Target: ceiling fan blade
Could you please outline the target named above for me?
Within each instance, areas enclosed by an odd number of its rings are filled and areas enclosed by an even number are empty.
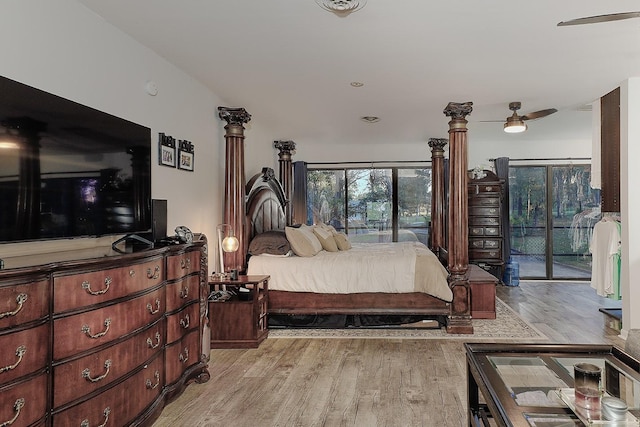
[[[557,24],[557,26],[566,26],[588,24],[606,22],[636,18],[640,17],[640,10],[635,12],[627,12],[599,15],[569,20],[567,21],[562,21]]]
[[[523,120],[532,120],[548,116],[558,111],[558,110],[554,108],[549,108],[551,109],[547,109],[534,112],[525,115],[519,116]]]

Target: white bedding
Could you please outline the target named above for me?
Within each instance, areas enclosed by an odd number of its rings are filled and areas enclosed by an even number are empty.
[[[312,257],[299,257],[294,255],[287,257],[278,257],[261,255],[249,257],[248,275],[270,275],[269,288],[275,290],[322,293],[354,293],[371,292],[394,293],[424,292],[447,301],[452,301],[453,296],[447,282],[447,272],[433,253],[424,244],[417,242],[398,242],[396,243],[379,243],[373,244],[353,243],[353,248],[347,251],[329,252],[324,250]]]

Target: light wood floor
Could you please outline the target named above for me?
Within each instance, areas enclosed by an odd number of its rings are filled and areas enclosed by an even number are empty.
[[[154,426],[230,426],[235,427],[306,426],[422,426],[431,427],[468,426],[466,415],[466,368],[462,340],[351,339],[266,339],[258,349],[240,350],[212,350],[210,366],[211,380],[204,384],[191,384],[180,397],[166,407]],[[607,327],[604,316],[598,309],[605,306],[620,306],[617,302],[598,297],[587,283],[522,282],[518,287],[498,286],[497,295],[524,318],[549,337],[549,343],[604,343],[625,346],[616,331]]]

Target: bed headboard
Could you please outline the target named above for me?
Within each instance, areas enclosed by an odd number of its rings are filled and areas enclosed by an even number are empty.
[[[247,233],[248,243],[256,235],[272,230],[284,230],[286,225],[285,205],[290,202],[286,199],[283,188],[276,178],[273,168],[264,167],[260,174],[255,175],[246,183],[246,193]]]

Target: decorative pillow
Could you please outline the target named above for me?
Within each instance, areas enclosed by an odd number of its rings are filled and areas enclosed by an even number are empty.
[[[293,251],[297,255],[303,257],[310,257],[315,255],[322,250],[322,246],[320,242],[314,234],[311,227],[303,224],[299,228],[289,227],[285,227],[285,233]]]
[[[319,226],[313,227],[313,232],[320,242],[324,250],[331,252],[336,252],[339,250],[336,242],[333,236],[332,232]]]
[[[248,253],[252,255],[268,254],[273,255],[285,255],[292,249],[284,231],[278,230],[272,230],[256,235],[249,244]]]
[[[318,226],[323,229],[331,232],[332,233],[337,233],[337,231],[332,225],[324,223],[320,223],[316,226]]]
[[[344,251],[348,250],[352,248],[352,246],[346,234],[342,232],[337,232],[332,234],[339,250]]]

